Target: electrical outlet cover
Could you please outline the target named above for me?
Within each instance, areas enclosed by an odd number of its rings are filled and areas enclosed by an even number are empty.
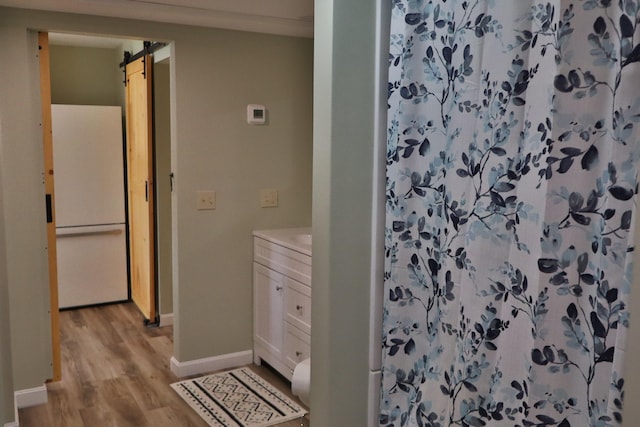
[[[216,208],[216,199],[214,191],[197,191],[196,196],[196,210],[212,210]]]

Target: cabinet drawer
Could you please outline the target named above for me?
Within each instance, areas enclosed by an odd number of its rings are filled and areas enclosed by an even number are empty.
[[[302,283],[311,286],[311,278],[312,260],[310,256],[256,237],[254,240],[254,261],[276,271],[277,271]]]
[[[310,338],[309,334],[304,333],[291,324],[286,323],[285,330],[285,363],[292,371],[298,363],[310,357]]]
[[[285,320],[298,328],[309,335],[311,331],[311,289],[307,286],[288,278],[285,278]]]

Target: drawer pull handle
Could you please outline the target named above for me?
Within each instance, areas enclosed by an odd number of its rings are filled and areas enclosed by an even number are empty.
[[[301,313],[302,313],[303,309],[303,306],[299,305],[296,305],[296,310]]]
[[[276,291],[280,291],[284,288],[282,286],[276,286]]]
[[[295,353],[298,359],[302,356],[302,352],[298,351],[295,352]]]

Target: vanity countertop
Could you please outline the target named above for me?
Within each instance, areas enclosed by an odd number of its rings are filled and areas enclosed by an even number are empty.
[[[311,235],[312,231],[311,227],[303,227],[301,228],[289,228],[281,229],[259,230],[254,230],[253,235],[271,242],[288,248],[295,251],[311,256],[312,254],[312,239]]]

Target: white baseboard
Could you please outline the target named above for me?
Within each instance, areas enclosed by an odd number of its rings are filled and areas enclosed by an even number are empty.
[[[19,417],[18,408],[25,408],[33,406],[45,404],[48,402],[48,398],[46,385],[29,389],[19,390],[14,392],[14,417],[15,421],[4,424],[4,427],[19,427]]]
[[[368,396],[368,425],[376,425],[379,419],[380,411],[381,380],[381,370],[375,371],[369,371],[369,381],[368,387],[369,391]]]
[[[11,427],[19,427],[19,411],[15,398],[15,394],[14,397],[14,420],[16,420],[12,423],[9,424],[13,424],[9,426]]]
[[[14,409],[15,413],[14,417],[15,421],[13,422],[9,422],[4,424],[4,427],[19,427],[19,422],[18,411],[17,404],[16,406],[14,401]]]
[[[16,408],[24,408],[48,403],[47,389],[45,384],[42,386],[23,390],[19,390],[14,392],[14,397]]]
[[[174,315],[173,313],[170,313],[166,314],[161,314],[160,317],[160,322],[159,326],[161,327],[173,325],[174,323]]]
[[[253,354],[252,350],[245,351],[189,361],[181,362],[172,357],[170,363],[171,371],[178,377],[185,377],[195,375],[243,366],[252,363],[253,358]]]

